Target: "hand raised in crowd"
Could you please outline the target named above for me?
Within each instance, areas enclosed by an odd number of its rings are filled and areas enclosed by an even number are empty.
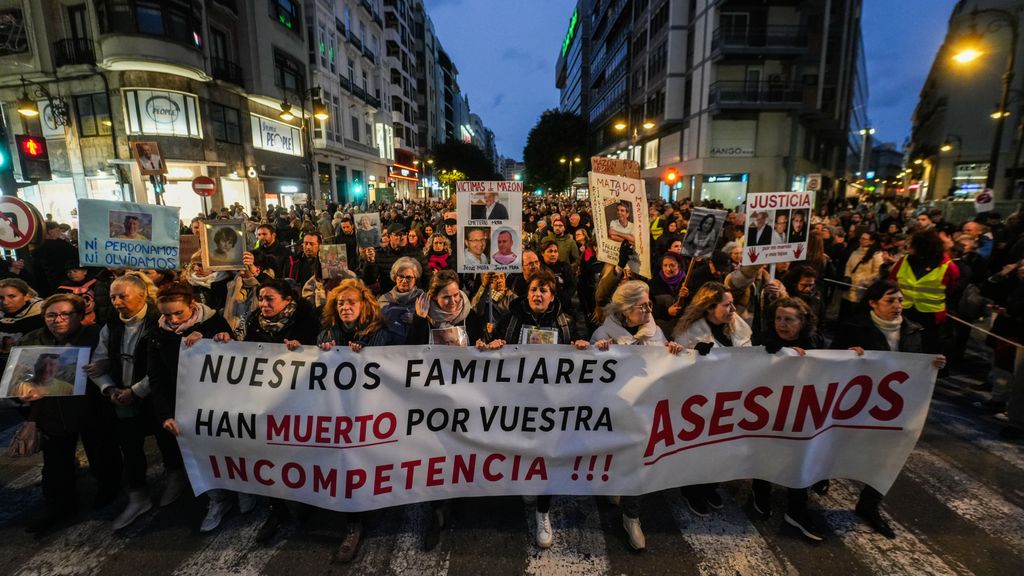
[[[254,264],[254,258],[251,252],[247,251],[243,253],[242,262],[244,268],[241,272],[241,276],[245,278],[250,278],[255,276],[256,268]]]
[[[181,436],[181,431],[179,426],[175,419],[169,418],[164,421],[162,425],[163,428],[175,436]]]
[[[375,248],[371,247],[367,247],[365,252],[365,256],[368,263],[374,263],[376,258],[376,253]]]
[[[415,303],[416,314],[422,318],[427,318],[429,313],[430,303],[430,299],[429,294],[425,292],[418,297]]]
[[[90,363],[83,366],[83,370],[88,377],[96,378],[105,374],[108,373],[109,367],[109,360],[104,360]]]
[[[302,347],[301,343],[297,340],[293,340],[285,339],[283,342],[286,346],[289,351],[295,351]]]
[[[23,270],[25,266],[25,261],[22,259],[17,259],[10,263],[9,268],[9,272],[12,274],[19,275]]]
[[[185,348],[190,348],[202,339],[202,334],[199,332],[193,332],[181,340]]]

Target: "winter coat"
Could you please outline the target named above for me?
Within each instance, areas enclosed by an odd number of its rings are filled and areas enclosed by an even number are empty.
[[[197,331],[204,338],[211,338],[217,333],[230,332],[230,326],[223,316],[207,306],[200,304],[199,312],[200,320],[180,335],[159,326],[151,331],[147,346],[147,365],[150,387],[150,396],[157,425],[170,418],[174,418],[176,397],[178,362],[181,340]]]
[[[864,312],[855,316],[840,327],[831,345],[831,349],[847,349],[853,347],[860,347],[866,350],[883,351],[891,351],[887,340],[882,332],[874,324],[868,312]],[[924,330],[922,326],[903,316],[900,328],[900,335],[898,347],[898,352],[924,353],[923,338]]]
[[[557,344],[570,344],[580,338],[576,331],[575,324],[569,315],[562,313],[562,308],[560,302],[556,297],[547,310],[539,315],[535,314],[529,306],[527,297],[520,297],[513,301],[510,307],[510,313],[496,328],[493,335],[493,339],[500,339],[509,344],[522,344],[522,330],[524,326],[557,330],[558,334]]]

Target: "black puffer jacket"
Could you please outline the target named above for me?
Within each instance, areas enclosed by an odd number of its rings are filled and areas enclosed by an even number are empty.
[[[521,340],[522,328],[527,326],[558,331],[558,344],[570,344],[576,340],[581,339],[577,333],[573,320],[566,314],[562,313],[560,301],[556,297],[543,314],[536,315],[529,306],[527,297],[519,297],[510,305],[510,315],[503,320],[497,327],[494,333],[494,338],[503,340],[509,344],[524,344]]]
[[[286,340],[296,340],[305,345],[315,345],[320,329],[320,320],[318,312],[315,307],[304,300],[294,300],[297,304],[297,309],[284,328],[273,332],[268,332],[261,327],[259,322],[260,314],[258,310],[254,311],[247,317],[244,342],[282,343]]]
[[[230,326],[221,314],[204,305],[200,305],[201,320],[183,333],[177,334],[158,326],[150,332],[147,351],[149,381],[151,390],[150,397],[153,404],[154,414],[158,424],[174,416],[177,384],[177,371],[181,340],[195,332],[201,333],[203,338],[211,338],[216,334],[222,332],[231,332]]]

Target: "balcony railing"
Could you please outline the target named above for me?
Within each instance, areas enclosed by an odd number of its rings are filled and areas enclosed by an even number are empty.
[[[215,57],[210,57],[211,76],[218,80],[242,86],[244,85],[243,69],[236,63],[226,59]]]
[[[336,18],[335,24],[336,26],[336,30],[343,36],[347,36],[347,31],[346,27],[344,23],[340,18]]]
[[[734,54],[754,53],[759,54],[769,53],[777,55],[787,53],[798,54],[804,51],[808,45],[808,35],[806,26],[772,25],[768,26],[751,27],[741,30],[733,30],[718,28],[713,32],[711,49],[713,53],[720,55],[725,53]]]
[[[362,50],[363,45],[360,39],[358,38],[353,30],[349,30],[349,36],[348,36],[350,43],[354,46],[359,50]]]
[[[797,83],[775,82],[720,81],[712,84],[709,93],[709,104],[714,108],[786,108],[799,107],[803,101],[803,86]]]
[[[364,56],[372,62],[376,64],[376,56],[370,48],[369,46],[363,46],[362,52]]]
[[[83,64],[91,64],[95,63],[95,55],[92,39],[79,39],[69,38],[67,39],[59,40],[53,43],[53,51],[55,63],[57,67],[68,65]]]

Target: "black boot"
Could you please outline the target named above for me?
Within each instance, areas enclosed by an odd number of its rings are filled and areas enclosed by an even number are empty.
[[[273,502],[270,506],[270,514],[257,531],[255,538],[258,543],[265,544],[270,541],[289,518],[289,512],[284,502]]]
[[[889,539],[895,539],[896,535],[893,529],[886,520],[882,517],[878,506],[862,503],[858,503],[856,509],[856,513],[870,526],[877,532]]]

